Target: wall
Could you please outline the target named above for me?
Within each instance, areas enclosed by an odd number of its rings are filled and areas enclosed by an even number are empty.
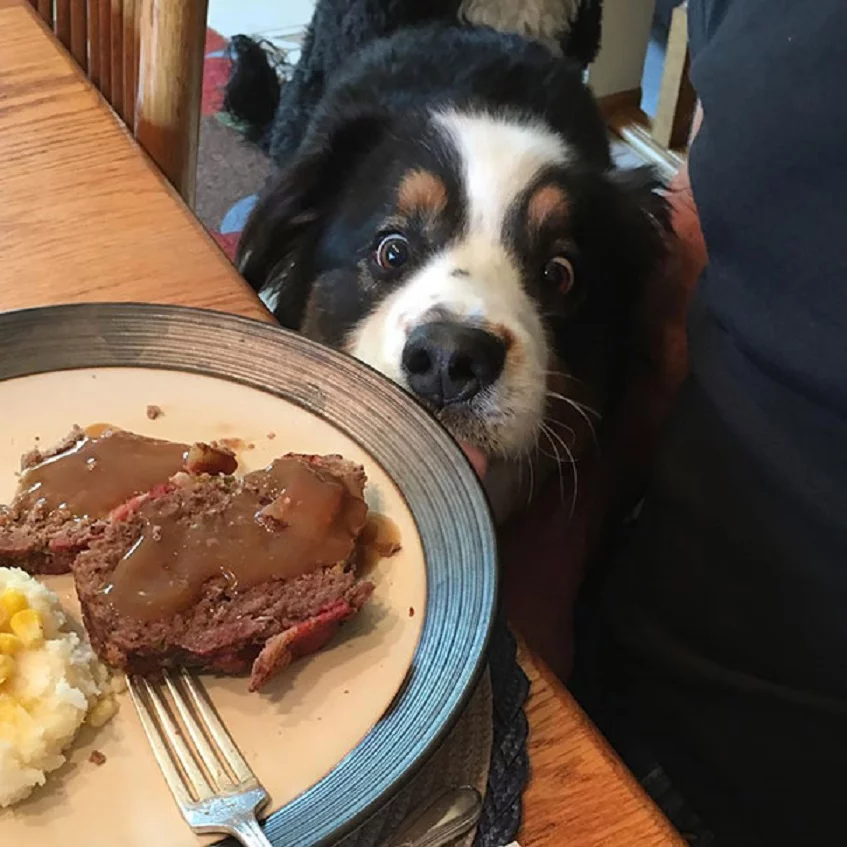
[[[600,52],[596,61],[588,70],[588,80],[596,96],[600,97],[640,88],[656,0],[604,0],[603,32]]]

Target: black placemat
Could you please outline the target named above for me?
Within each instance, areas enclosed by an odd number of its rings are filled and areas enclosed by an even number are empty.
[[[496,621],[490,642],[489,663],[492,694],[493,726],[492,753],[486,795],[473,847],[502,847],[514,840],[520,825],[522,810],[522,795],[529,775],[528,724],[524,709],[531,684],[517,661],[517,643],[502,615]]]

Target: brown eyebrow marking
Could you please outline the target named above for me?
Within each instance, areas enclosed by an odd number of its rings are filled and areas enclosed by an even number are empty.
[[[443,212],[447,205],[448,199],[446,187],[441,179],[430,171],[415,169],[407,172],[402,179],[397,192],[398,211],[406,215],[423,212],[434,216]]]
[[[569,209],[569,205],[567,195],[559,186],[547,185],[538,189],[530,199],[527,212],[530,228],[539,229],[547,219],[553,216],[563,218],[567,216]]]

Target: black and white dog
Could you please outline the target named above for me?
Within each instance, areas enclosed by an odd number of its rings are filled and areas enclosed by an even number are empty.
[[[501,492],[490,491],[500,517],[515,504],[517,489],[511,473],[521,458],[537,454],[541,437],[557,455],[577,457],[593,416],[612,400],[628,346],[632,312],[644,280],[656,271],[665,254],[669,221],[659,182],[649,168],[621,172],[613,166],[604,121],[583,79],[580,66],[536,40],[487,28],[439,24],[407,28],[367,45],[341,65],[328,82],[297,147],[287,155],[248,219],[239,248],[238,267],[284,325],[365,361],[413,393],[463,444],[478,467],[491,461],[508,471]]]

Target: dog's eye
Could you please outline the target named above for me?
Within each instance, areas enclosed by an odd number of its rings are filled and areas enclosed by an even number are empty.
[[[378,265],[385,270],[395,270],[401,268],[409,259],[409,243],[405,236],[399,233],[392,233],[380,238],[375,251],[374,257]]]
[[[546,284],[557,289],[561,295],[565,295],[569,293],[573,286],[574,282],[574,270],[572,262],[564,256],[557,256],[547,262],[544,268],[544,277]]]

